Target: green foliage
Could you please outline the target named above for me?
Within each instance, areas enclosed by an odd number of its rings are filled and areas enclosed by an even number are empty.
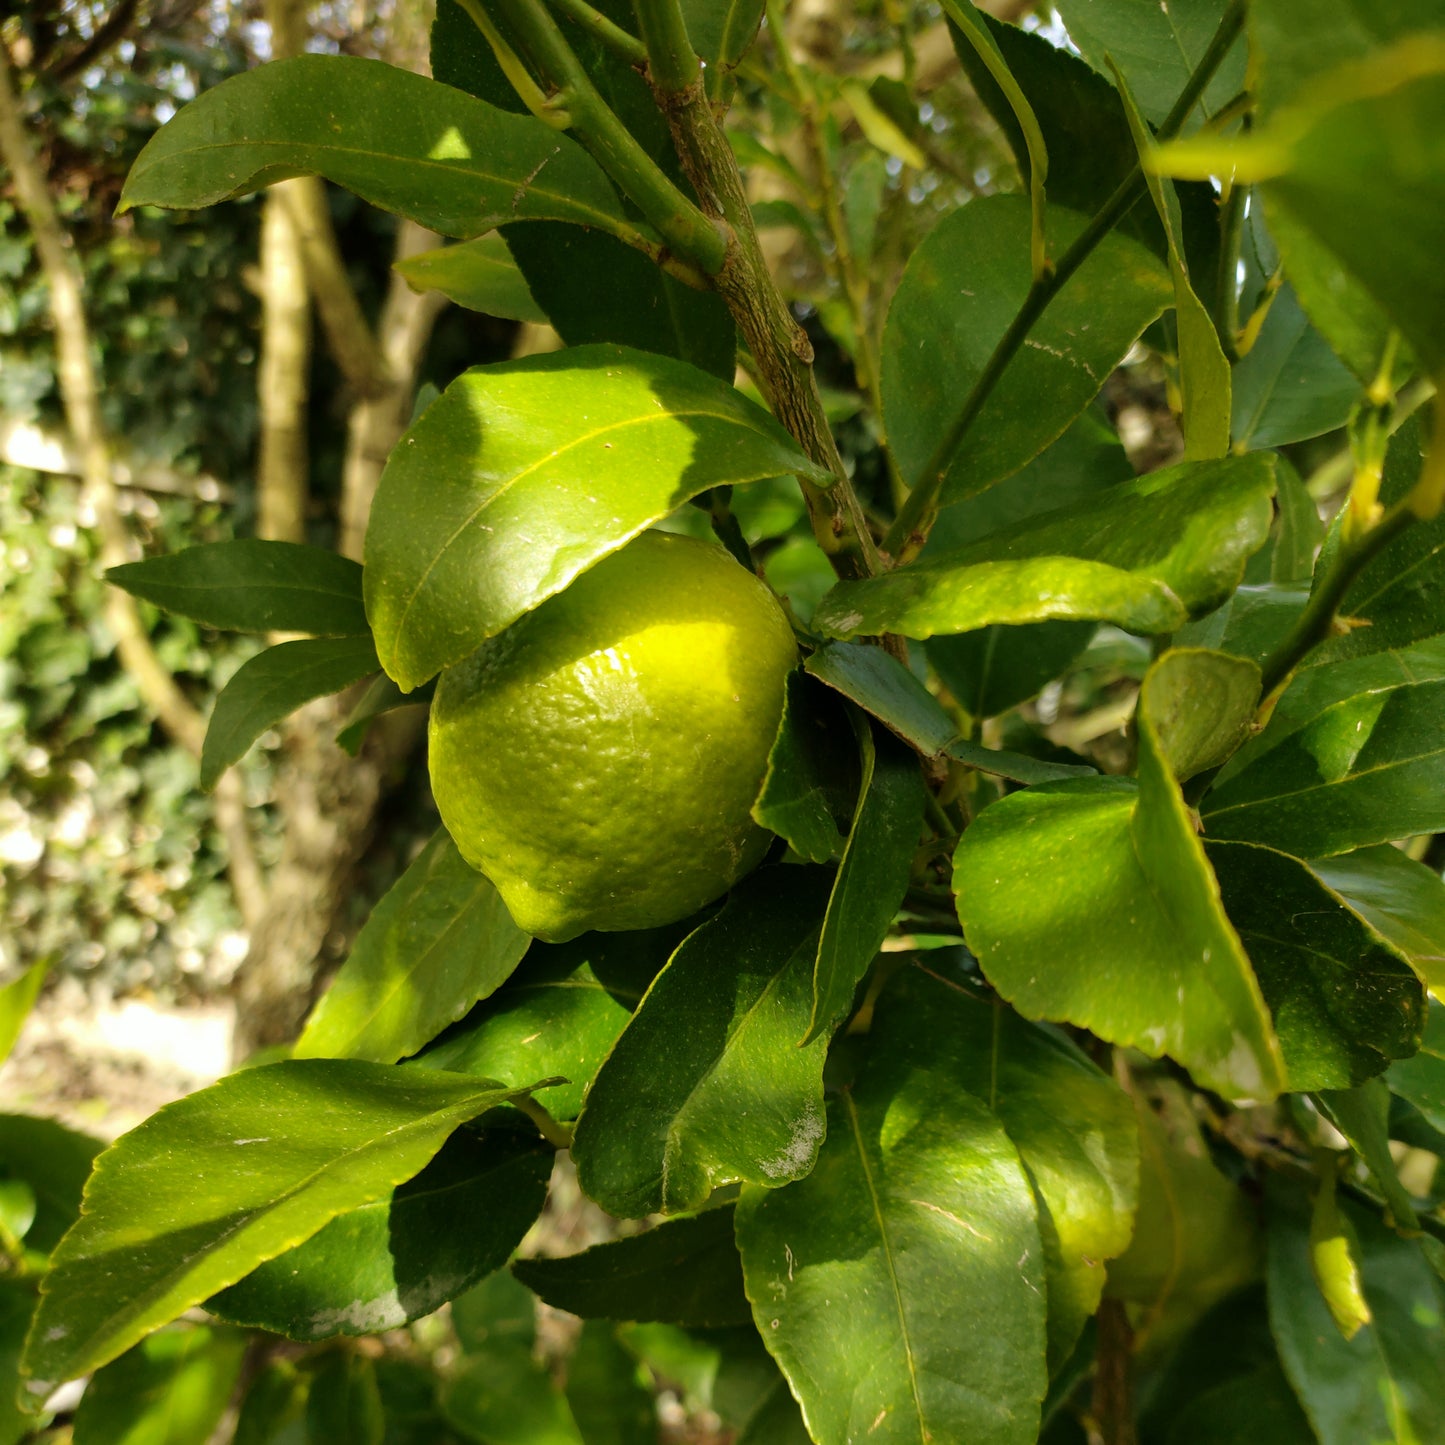
[[[498,315],[548,317],[562,351],[464,370],[417,419],[389,461],[370,521],[363,579],[317,554],[233,542],[124,570],[116,580],[186,619],[323,634],[259,653],[221,695],[207,743],[210,776],[299,701],[383,667],[363,717],[463,662],[651,526],[708,536],[787,595],[803,653],[752,809],[774,848],[720,903],[664,929],[534,943],[439,834],[378,906],[288,1060],[243,1071],[153,1117],[101,1156],[78,1209],[90,1144],[0,1120],[0,1237],[19,1282],[0,1297],[0,1367],[36,1411],[55,1382],[97,1370],[80,1410],[139,1432],[167,1389],[209,1408],[226,1377],[230,1332],[176,1321],[192,1307],[301,1341],[249,1383],[235,1439],[468,1440],[487,1445],[641,1445],[657,1436],[656,1393],[715,1412],[743,1445],[1080,1440],[1087,1430],[1151,1445],[1435,1440],[1445,1429],[1445,1068],[1438,997],[1445,985],[1441,434],[1410,414],[1439,372],[1439,5],[1301,4],[1202,0],[1060,3],[1078,57],[950,5],[972,36],[964,61],[1042,209],[993,161],[961,172],[963,105],[919,86],[914,55],[866,86],[861,69],[907,45],[919,6],[865,13],[837,68],[786,50],[755,4],[447,2],[432,37],[440,83],[345,56],[308,56],[244,74],[184,109],[134,167],[127,198],[181,208],[309,171],[468,239],[408,264],[411,279]],[[667,91],[691,23],[737,156],[789,190],[752,214],[797,233],[799,270],[775,293],[708,98]],[[556,1258],[529,1233],[561,1147],[586,1200],[645,1225]],[[575,775],[521,780],[509,824],[525,835],[531,784],[588,848],[588,769],[627,729],[579,704]],[[1127,420],[1147,395],[1171,420],[1149,466]],[[587,1321],[564,1349],[536,1329],[535,1298]],[[404,1329],[408,1352],[377,1358],[330,1337]]]

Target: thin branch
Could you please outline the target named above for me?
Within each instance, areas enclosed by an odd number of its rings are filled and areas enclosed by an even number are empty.
[[[635,0],[634,7],[648,55],[648,76],[656,92],[679,94],[701,81],[701,65],[690,39],[678,0]]]
[[[552,0],[553,6],[568,18],[592,34],[616,53],[629,65],[640,69],[647,62],[647,49],[643,43],[584,0]]]
[[[894,522],[883,544],[899,561],[907,561],[922,548],[937,512],[937,500],[955,453],[1039,317],[1101,241],[1116,226],[1146,191],[1142,170],[1136,165],[1058,262],[1052,274],[1034,282],[1016,316],[993,351]],[[1211,41],[1157,135],[1162,140],[1177,134],[1240,32],[1244,16],[1243,0],[1232,0]]]
[[[119,0],[113,10],[78,50],[47,71],[49,79],[62,81],[92,64],[123,39],[135,19],[140,0]]]

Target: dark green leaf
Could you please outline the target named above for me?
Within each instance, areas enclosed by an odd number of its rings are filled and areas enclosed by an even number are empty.
[[[1445,1347],[1445,1292],[1422,1258],[1418,1245],[1389,1231],[1374,1216],[1344,1200],[1340,1207],[1359,1241],[1363,1288],[1374,1319],[1347,1342],[1339,1333],[1310,1273],[1309,1203],[1302,1190],[1272,1173],[1268,1180],[1270,1317],[1281,1360],[1321,1445],[1358,1445],[1364,1441],[1426,1441],[1445,1438],[1445,1384],[1439,1366]]]
[[[1409,964],[1299,860],[1273,850],[1245,844],[1210,842],[1206,849],[1221,889],[1225,908],[1248,953],[1278,1034],[1291,1091],[1349,1088],[1382,1071],[1392,1059],[1406,1058],[1418,1045],[1425,1014],[1425,994]]]
[[[489,1081],[402,1070],[357,1061],[297,1060],[244,1070],[160,1110],[106,1151],[86,1192],[86,1212],[56,1249],[26,1355],[29,1394],[42,1398],[59,1382],[104,1365],[156,1328],[312,1234],[337,1215],[382,1197],[421,1169],[458,1125],[516,1096]]]
[[[192,1445],[208,1439],[220,1420],[239,1376],[247,1343],[244,1333],[230,1329],[193,1326],[156,1332],[96,1373],[87,1386],[73,1421],[74,1445]]]
[[[276,630],[335,636],[364,635],[369,631],[362,599],[362,568],[353,560],[321,549],[280,541],[243,539],[202,545],[109,569],[107,580],[164,610],[222,630],[261,632]]]
[[[373,720],[382,714],[407,706],[428,704],[434,689],[427,685],[410,695],[403,694],[393,681],[383,673],[378,672],[364,689],[349,713],[345,723],[336,736],[336,743],[354,757],[359,753]]]
[[[729,1207],[710,1210],[695,1217],[666,1221],[644,1233],[606,1242],[571,1257],[522,1259],[513,1266],[513,1273],[546,1303],[586,1319],[635,1320],[704,1327],[743,1325],[751,1321],[733,1230],[733,1210]]]
[[[811,1018],[799,1042],[807,1045],[826,1037],[851,1008],[855,989],[874,959],[903,900],[922,827],[925,787],[916,754],[889,734],[864,721],[858,729],[862,784],[848,842],[834,883],[816,953]]]
[[[919,1030],[919,1052],[907,1057],[875,1047],[856,1087],[843,1090],[829,1105],[828,1136],[811,1175],[775,1192],[745,1188],[736,1223],[747,1287],[760,1333],[801,1401],[812,1438],[831,1444],[852,1439],[885,1445],[932,1440],[987,1445],[1033,1445],[1046,1383],[1043,1251],[1028,1174],[998,1119],[955,1079],[956,1060],[938,1032]]]
[[[1360,394],[1360,384],[1332,352],[1303,312],[1291,287],[1286,283],[1277,293],[1257,340],[1233,370],[1232,434],[1237,449],[1279,447],[1310,438],[1343,426]]]
[[[1257,842],[1305,858],[1331,855],[1398,838],[1445,829],[1445,682],[1363,691],[1323,710],[1266,751],[1255,754],[1204,799],[1205,826],[1212,838]]]
[[[492,884],[463,861],[445,831],[440,831],[374,909],[356,939],[348,959],[313,1012],[294,1050],[294,1057],[360,1058],[388,1064],[415,1052],[506,980],[527,952],[531,939],[516,927]]]
[[[919,969],[909,969],[890,983],[879,1002],[870,1036],[873,1046],[907,1059],[946,1054],[952,1078],[996,1114],[1019,1153],[1038,1198],[1039,1225],[1047,1267],[1049,1362],[1055,1370],[1065,1361],[1087,1319],[1096,1312],[1105,1282],[1105,1262],[1122,1253],[1131,1239],[1137,1200],[1138,1146],[1133,1107],[1125,1094],[1062,1035],[1026,1022],[999,1001],[987,1002]]]
[[[1389,1143],[1388,1128],[1390,1097],[1387,1086],[1380,1079],[1373,1079],[1359,1087],[1347,1090],[1324,1090],[1312,1096],[1320,1111],[1349,1142],[1364,1162],[1387,1204],[1396,1226],[1403,1231],[1418,1232],[1418,1221],[1412,1199],[1399,1178]]]
[[[1394,848],[1385,845],[1310,863],[1312,871],[1395,950],[1407,958],[1425,983],[1438,997],[1445,992],[1445,884],[1436,872]]]
[[[611,1213],[624,1217],[696,1209],[721,1185],[745,1179],[773,1188],[809,1171],[823,1134],[822,1077],[827,1039],[799,1048],[811,1017],[813,968],[829,876],[825,870],[782,867],[761,870],[738,887],[722,911],[688,938],[657,977],[593,1082],[576,1129],[573,1153],[582,1190]]]
[[[650,983],[692,924],[638,933],[590,933],[564,945],[535,944],[507,983],[413,1062],[422,1066],[511,1082],[558,1075],[569,1081],[547,1089],[546,1109],[557,1119],[575,1119],[585,1092]]]
[[[53,1249],[78,1216],[82,1194],[95,1157],[103,1147],[101,1141],[72,1130],[52,1119],[19,1114],[0,1116],[0,1180],[22,1181],[34,1195],[36,1215],[26,1237],[27,1246],[44,1254]]]
[[[466,1356],[459,1369],[445,1381],[441,1393],[442,1409],[449,1423],[478,1445],[584,1445],[568,1403],[534,1359],[529,1346],[502,1339]]]
[[[1430,1008],[1419,1052],[1411,1058],[1393,1064],[1385,1077],[1391,1090],[1414,1106],[1436,1130],[1445,1133],[1445,1005],[1436,1002]]]
[[[1247,958],[1220,904],[1218,889],[1167,763],[1149,706],[1150,682],[1147,678],[1139,720],[1139,780],[1103,779],[1048,785],[1013,794],[983,811],[964,835],[955,858],[954,884],[966,939],[993,985],[1025,1014],[1074,1023],[1110,1040],[1178,1059],[1203,1085],[1232,1098],[1272,1098],[1284,1083],[1279,1047]]]
[[[337,1217],[303,1243],[269,1261],[209,1301],[206,1308],[224,1319],[306,1341],[391,1330],[433,1311],[503,1265],[542,1210],[555,1150],[535,1139],[494,1130],[479,1137],[466,1132],[455,1133],[423,1171],[387,1196]]]
[[[816,863],[829,862],[841,852],[845,842],[839,824],[851,817],[858,790],[858,764],[844,709],[837,696],[799,670],[789,675],[782,720],[769,757],[768,770],[752,811],[755,821],[781,836],[799,856]]]
[[[1240,581],[1246,559],[1266,542],[1272,515],[1273,463],[1265,454],[1176,466],[1112,488],[1103,497],[1077,503],[998,531],[978,543],[861,581],[838,583],[819,606],[813,624],[828,636],[874,635],[891,631],[919,639],[997,624],[1063,618],[1106,620],[1140,633],[1168,632],[1225,601]]]
[[[372,59],[304,54],[231,77],[190,103],[151,139],[133,166],[121,198],[122,209],[148,204],[189,210],[245,194],[298,173],[321,175],[371,202],[445,235],[471,238],[509,221],[556,219],[613,231],[623,226],[623,207],[605,174],[578,144],[530,115],[512,115],[425,77]]]
[[[1307,590],[1262,584],[1241,586],[1223,606],[1199,620],[1187,623],[1173,634],[1173,642],[1180,647],[1213,649],[1261,665],[1284,639],[1307,603]]]
[[[393,267],[418,292],[437,291],[463,307],[497,317],[525,322],[543,323],[548,317],[535,301],[502,235],[489,233],[466,242],[414,254],[397,261]]]
[[[882,383],[884,418],[891,447],[905,480],[916,486],[995,346],[1021,306],[1030,285],[1030,208],[1025,196],[988,195],[946,216],[913,253],[890,308],[883,343]],[[1169,283],[1160,262],[1140,245],[1114,232],[1097,249],[1044,314],[950,460],[941,501],[958,501],[1010,476],[1057,438],[1089,402],[1141,332],[1169,302]],[[1084,225],[1084,217],[1055,207],[1047,218],[1051,248],[1062,249]]]
[[[1251,662],[1220,652],[1194,648],[1171,648],[1152,666],[1145,685],[1147,692],[1140,705],[1147,708],[1163,760],[1177,779],[1184,781],[1227,760],[1249,734],[1260,691],[1260,669]]]
[[[1279,512],[1275,546],[1271,562],[1270,581],[1281,588],[1307,587],[1312,578],[1316,556],[1324,539],[1325,529],[1315,501],[1293,467],[1282,459],[1277,466],[1276,502]]]
[[[956,701],[974,718],[982,719],[995,716],[1036,695],[1051,680],[1061,675],[1082,653],[1098,630],[1093,622],[1054,621],[1021,626],[994,626],[954,636],[933,637],[926,646],[928,659]]]
[[[827,480],[773,419],[735,389],[681,362],[610,346],[592,346],[473,369],[454,382],[399,443],[381,479],[367,536],[366,602],[385,669],[406,691],[462,657],[688,499],[712,486],[741,483],[792,471]]]
[[[988,748],[963,739],[951,744],[945,751],[948,756],[980,771],[1029,785],[1097,775],[1097,770],[1089,766],[1053,763],[1010,751]]]
[[[17,1280],[0,1280],[0,1445],[17,1445],[40,1423],[34,1416],[23,1413],[17,1396],[20,1385],[19,1368],[23,1344],[35,1303],[35,1289]]]
[[[1167,1445],[1235,1445],[1248,1439],[1267,1440],[1273,1445],[1317,1445],[1316,1438],[1280,1365],[1273,1358],[1201,1395],[1173,1421]]]
[[[711,71],[720,71],[725,75],[735,68],[750,47],[761,23],[764,9],[763,0],[682,0],[682,9],[691,42]],[[717,77],[709,75],[710,92],[716,94]]]
[[[657,1445],[658,1427],[654,1400],[635,1361],[620,1344],[613,1329],[599,1320],[585,1322],[567,1366],[566,1397],[585,1445]]]
[[[911,671],[880,646],[840,644],[819,649],[806,660],[805,670],[874,716],[925,756],[936,755],[958,735],[958,729],[948,714]]]
[[[217,697],[204,740],[200,766],[200,785],[209,792],[229,766],[240,760],[261,735],[310,700],[341,691],[377,669],[376,649],[369,636],[292,640],[267,649],[243,663]]]
[[[288,1360],[273,1358],[264,1365],[249,1385],[241,1405],[232,1445],[302,1445],[307,1396],[311,1379]]]
[[[337,1350],[326,1356],[313,1376],[306,1404],[307,1445],[333,1445],[344,1440],[349,1445],[383,1445],[386,1423],[373,1362],[370,1358],[349,1350]]]
[[[1173,0],[1165,7],[1148,0],[1061,0],[1058,8],[1071,39],[1088,62],[1107,75],[1111,58],[1122,70],[1148,120],[1157,126],[1169,113],[1216,32],[1227,7],[1223,0]],[[1246,56],[1244,44],[1236,43],[1206,90],[1200,107],[1207,117],[1244,89]]]

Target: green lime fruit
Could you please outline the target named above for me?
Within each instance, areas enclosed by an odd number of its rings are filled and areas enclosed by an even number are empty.
[[[772,837],[750,817],[782,711],[786,676],[798,658],[788,619],[771,591],[716,545],[647,531],[440,676],[430,716],[430,768],[434,794],[445,825],[466,860],[493,881],[519,927],[546,941],[562,942],[588,930],[617,931],[656,927],[684,917],[716,898],[761,861]]]

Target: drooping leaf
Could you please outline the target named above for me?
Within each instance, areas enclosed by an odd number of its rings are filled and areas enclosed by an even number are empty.
[[[338,1216],[303,1243],[270,1260],[207,1302],[208,1310],[229,1321],[307,1341],[392,1330],[433,1311],[503,1265],[542,1210],[555,1150],[534,1137],[497,1130],[478,1136],[463,1131],[453,1135],[424,1170],[392,1193]]]
[[[1385,1069],[1392,1059],[1406,1058],[1418,1045],[1425,1014],[1425,994],[1409,963],[1303,863],[1283,853],[1249,844],[1209,842],[1206,850],[1222,893],[1225,909],[1249,956],[1278,1033],[1291,1091],[1351,1088]]]
[[[369,635],[353,637],[323,638],[283,642],[251,657],[236,671],[216,699],[204,741],[200,764],[200,782],[203,789],[212,790],[225,770],[241,759],[261,735],[309,701],[338,692],[377,670],[377,651]]]
[[[903,900],[922,826],[925,787],[916,754],[888,733],[864,721],[858,729],[862,783],[849,837],[833,886],[816,952],[810,1021],[798,1042],[809,1045],[826,1037],[851,1006],[855,990],[878,951]]]
[[[1445,1289],[1424,1261],[1418,1245],[1387,1230],[1375,1216],[1342,1198],[1340,1208],[1359,1242],[1359,1262],[1364,1298],[1374,1318],[1348,1341],[1341,1336],[1310,1274],[1309,1201],[1301,1189],[1272,1172],[1268,1179],[1269,1227],[1268,1273],[1271,1321],[1283,1366],[1322,1445],[1358,1445],[1362,1441],[1428,1441],[1445,1433],[1445,1384],[1438,1365],[1445,1348]]]
[[[35,1217],[26,1235],[27,1246],[45,1254],[52,1250],[79,1214],[82,1193],[95,1158],[102,1148],[102,1142],[45,1117],[20,1114],[0,1115],[0,1181],[17,1181],[27,1186],[34,1198]]]
[[[953,1054],[933,1031],[920,1031],[917,1054],[872,1047],[861,1078],[830,1101],[827,1141],[810,1176],[781,1190],[744,1189],[736,1227],[748,1293],[760,1333],[799,1397],[812,1439],[830,1444],[855,1439],[886,1445],[924,1440],[1033,1445],[1046,1382],[1043,1248],[1027,1173],[998,1118],[955,1079]]]
[[[1445,990],[1445,884],[1437,873],[1394,848],[1383,845],[1309,863],[1312,871],[1395,950],[1408,959],[1426,985],[1438,998]]]
[[[858,790],[858,763],[844,708],[837,696],[799,670],[789,675],[782,720],[769,756],[768,769],[752,814],[756,822],[781,836],[799,856],[817,864],[830,861],[841,853],[845,840],[839,825],[851,817]]]
[[[45,1397],[57,1382],[100,1367],[158,1327],[286,1249],[308,1238],[336,1215],[369,1203],[420,1171],[458,1125],[516,1095],[488,1081],[388,1068],[358,1061],[306,1060],[283,1062],[242,1071],[160,1110],[106,1151],[86,1189],[86,1211],[56,1249],[25,1355],[30,1396]]]
[[[934,756],[958,735],[958,729],[945,710],[906,666],[879,646],[841,644],[819,649],[806,660],[805,669],[872,715],[925,756]]]
[[[587,1319],[650,1321],[702,1327],[746,1325],[751,1319],[733,1229],[733,1209],[728,1207],[709,1210],[695,1217],[665,1221],[642,1234],[609,1241],[570,1257],[522,1259],[512,1266],[514,1274],[548,1304]]]
[[[1157,259],[1137,243],[1115,233],[1104,240],[1044,314],[951,457],[936,456],[962,404],[1025,297],[1030,283],[1030,211],[1026,197],[994,194],[946,215],[913,254],[890,307],[883,343],[882,396],[890,447],[906,481],[917,486],[931,465],[947,468],[941,500],[946,503],[977,493],[1013,474],[1055,440],[1096,394],[1109,373],[1169,300],[1168,279]],[[1085,223],[1079,214],[1051,207],[1047,231],[1054,249],[1065,247]]]
[[[568,1081],[549,1087],[545,1105],[556,1119],[575,1119],[585,1092],[649,985],[690,927],[684,925],[639,933],[587,934],[563,946],[535,943],[511,978],[461,1023],[412,1061],[418,1066],[509,1081],[557,1075]]]
[[[273,540],[239,539],[185,548],[180,551],[114,567],[107,572],[107,580],[164,610],[222,630],[255,632],[290,631],[330,636],[360,636],[369,632],[362,597],[362,569],[355,561],[323,549]]]
[[[525,955],[532,939],[516,927],[491,882],[464,863],[445,831],[439,832],[375,908],[353,944],[351,954],[310,1017],[293,1052],[293,1057],[363,1058],[386,1064],[413,1053],[502,984]]]
[[[772,1188],[808,1172],[823,1135],[822,1078],[827,1038],[798,1048],[811,1020],[813,968],[821,919],[831,879],[827,871],[786,867],[761,870],[736,888],[723,910],[688,937],[653,983],[593,1082],[575,1131],[573,1154],[582,1191],[610,1212],[623,1217],[696,1209],[717,1186],[744,1179]]]
[[[1430,1008],[1419,1052],[1411,1058],[1394,1063],[1386,1074],[1386,1082],[1392,1092],[1409,1101],[1435,1129],[1445,1133],[1445,1006],[1435,1002]]]
[[[1097,775],[1097,770],[1090,766],[1056,763],[1001,749],[993,749],[961,739],[949,745],[945,751],[948,756],[980,771],[1029,785]]]
[[[1413,1200],[1401,1180],[1390,1148],[1388,1126],[1391,1099],[1387,1086],[1380,1079],[1372,1079],[1358,1087],[1346,1090],[1323,1090],[1311,1096],[1325,1118],[1345,1137],[1364,1163],[1387,1205],[1395,1225],[1403,1231],[1417,1232],[1419,1224]]]
[[[497,317],[525,322],[542,323],[548,318],[535,301],[501,234],[489,233],[466,242],[422,252],[401,259],[393,265],[413,289],[420,292],[437,291],[463,307]]]
[[[1185,1065],[1201,1084],[1234,1098],[1271,1098],[1284,1083],[1279,1047],[1249,962],[1222,908],[1216,883],[1166,760],[1150,704],[1152,671],[1139,710],[1139,782],[1113,778],[1047,785],[1011,795],[986,809],[966,831],[954,859],[954,884],[966,939],[992,984],[1026,1016],[1070,1022],[1154,1056],[1167,1053]]]
[[[222,1327],[191,1326],[155,1332],[98,1372],[88,1384],[74,1417],[73,1436],[76,1445],[190,1445],[208,1439],[220,1420],[240,1373],[248,1339],[242,1332]]]
[[[827,480],[772,418],[731,387],[681,362],[609,346],[594,346],[475,368],[454,382],[399,443],[380,481],[367,538],[366,598],[383,666],[405,691],[462,657],[679,505],[708,488],[794,472]]]
[[[531,115],[511,115],[441,83],[379,61],[345,56],[305,55],[264,65],[225,80],[186,106],[150,140],[133,165],[121,198],[122,209],[146,204],[191,210],[245,194],[298,173],[321,175],[373,203],[445,235],[470,239],[509,221],[554,219],[615,231],[624,223],[621,203],[605,174],[577,143]]]
[[[1103,620],[1140,633],[1168,632],[1223,602],[1240,582],[1246,559],[1266,542],[1270,523],[1274,465],[1266,454],[1182,464],[1114,487],[1102,495],[1000,530],[976,544],[898,568],[872,579],[836,584],[815,613],[814,626],[832,638],[895,632],[914,638],[969,631],[995,623],[1022,623],[1054,618]]]
[[[49,969],[50,959],[45,957],[33,963],[11,982],[0,989],[0,1065],[8,1057],[33,1006]]]
[[[1091,65],[1107,75],[1111,58],[1122,70],[1148,121],[1157,126],[1168,114],[1214,36],[1227,8],[1223,0],[1171,0],[1166,8],[1147,0],[1064,0],[1058,7],[1071,39]],[[1201,112],[1207,117],[1233,98],[1244,87],[1246,54],[1244,43],[1236,42],[1202,96]]]
[[[617,1339],[615,1329],[600,1320],[586,1321],[568,1363],[565,1395],[584,1445],[656,1445],[658,1426],[654,1397],[636,1363]]]
[[[1104,1285],[1106,1261],[1122,1253],[1130,1241],[1137,1198],[1138,1146],[1133,1107],[1126,1095],[1060,1034],[1029,1024],[999,1001],[987,1002],[921,969],[909,969],[893,980],[880,998],[870,1035],[876,1047],[907,1057],[947,1054],[953,1079],[997,1115],[1027,1170],[1039,1201],[1039,1225],[1047,1267],[1049,1362],[1054,1371],[1064,1362],[1086,1320],[1096,1312]]]
[[[326,1445],[330,1442],[344,1440],[355,1445],[383,1445],[386,1423],[373,1359],[353,1351],[335,1351],[325,1356],[313,1376],[306,1403],[306,1428],[308,1445]]]

